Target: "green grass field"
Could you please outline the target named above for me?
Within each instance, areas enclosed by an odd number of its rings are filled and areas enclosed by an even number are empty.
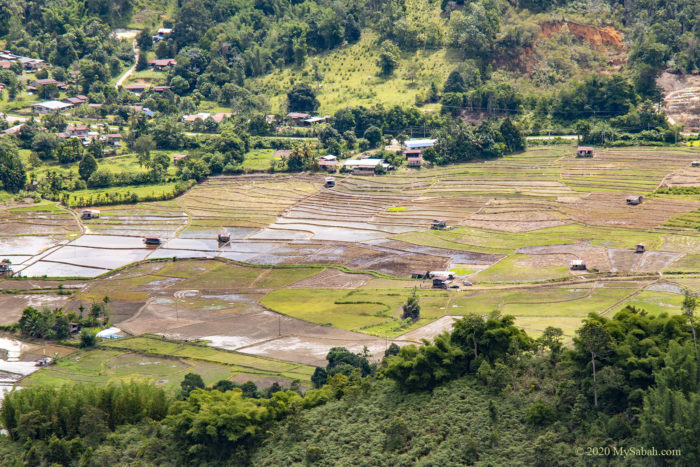
[[[663,244],[665,235],[658,233],[628,229],[603,227],[578,224],[572,224],[563,226],[545,228],[527,232],[516,233],[495,231],[468,227],[462,227],[448,231],[430,230],[422,232],[405,234],[393,237],[400,240],[421,245],[487,253],[511,253],[520,248],[532,246],[553,245],[560,245],[584,242],[589,242],[594,245],[606,246],[618,248],[627,248],[637,243],[645,243],[649,249],[657,248]]]
[[[251,170],[266,170],[270,168],[270,163],[274,157],[274,149],[254,149],[244,155],[243,168]]]
[[[42,384],[59,385],[69,383],[103,384],[132,380],[150,382],[163,386],[174,392],[178,389],[181,381],[186,373],[194,372],[201,375],[207,385],[220,380],[230,378],[257,380],[272,378],[290,381],[299,380],[304,384],[309,384],[314,367],[266,358],[245,355],[192,344],[170,342],[148,337],[138,337],[103,342],[98,349],[80,351],[58,360],[55,365],[42,369],[22,380],[22,386],[28,386]]]

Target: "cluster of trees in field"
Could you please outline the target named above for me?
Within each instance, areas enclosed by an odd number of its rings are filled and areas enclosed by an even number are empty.
[[[694,314],[696,298],[687,292],[680,315],[651,314],[629,305],[610,318],[591,313],[576,332],[572,346],[563,346],[561,329],[549,327],[535,340],[516,327],[512,316],[469,315],[456,322],[453,330],[419,346],[389,346],[380,362],[371,362],[367,351],[357,354],[335,347],[327,355],[328,366],[317,369],[312,378],[314,388],[304,392],[297,383],[288,391],[276,385],[261,392],[252,382],[241,385],[223,380],[207,388],[199,375],[187,374],[177,394],[137,383],[99,388],[78,386],[69,388],[32,387],[9,394],[0,412],[0,418],[10,437],[0,443],[0,458],[4,462],[55,463],[66,465],[126,464],[136,462],[152,464],[227,464],[355,463],[369,457],[380,463],[417,462],[472,464],[478,461],[496,463],[515,460],[532,465],[571,465],[582,461],[580,453],[606,446],[594,455],[614,462],[616,450],[634,447],[671,451],[664,463],[693,466],[700,457],[697,441],[700,373]]]

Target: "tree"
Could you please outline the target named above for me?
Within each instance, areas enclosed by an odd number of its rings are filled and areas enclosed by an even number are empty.
[[[695,326],[694,325],[694,312],[697,305],[697,301],[695,296],[686,288],[684,291],[684,299],[682,305],[682,311],[684,315],[688,317],[693,337],[695,352],[696,360],[700,361],[698,354],[698,349]]]
[[[377,147],[382,138],[382,133],[381,129],[376,126],[372,125],[364,132],[363,137],[369,142],[371,147]]]
[[[182,399],[186,399],[194,389],[201,389],[205,387],[204,381],[200,375],[195,373],[187,373],[181,383],[181,395]]]
[[[134,142],[132,146],[137,155],[138,162],[140,166],[145,166],[147,162],[150,158],[150,151],[155,148],[155,143],[152,136],[148,135],[140,135]]]
[[[287,94],[288,112],[314,112],[320,105],[312,88],[307,83],[296,84]]]
[[[598,408],[598,389],[596,377],[596,358],[609,349],[612,344],[612,339],[604,324],[592,319],[588,319],[578,331],[579,339],[581,343],[590,356],[591,360],[593,384],[594,406]]]
[[[315,388],[320,388],[326,383],[327,379],[327,373],[325,369],[320,367],[317,367],[312,375],[311,380]]]
[[[32,145],[32,149],[38,156],[42,160],[54,159],[56,156],[56,152],[59,146],[60,142],[58,138],[55,134],[47,132],[40,132],[33,138]]]
[[[463,78],[460,72],[454,69],[449,75],[444,85],[443,90],[444,93],[462,93],[466,91],[466,86]]]
[[[83,328],[80,335],[80,347],[85,348],[94,347],[97,341],[97,331],[91,329]]]
[[[26,184],[26,172],[17,148],[14,144],[4,139],[0,141],[0,179],[5,190],[11,193],[17,193],[25,188]]]
[[[93,173],[98,169],[98,165],[96,160],[91,153],[86,153],[82,160],[80,161],[79,166],[79,174],[81,179],[87,181]]]
[[[500,124],[499,130],[510,153],[522,151],[525,149],[526,141],[519,129],[514,125],[510,118],[506,117]]]
[[[144,52],[140,51],[138,54],[136,65],[136,70],[139,71],[145,70],[148,66],[148,61]]]
[[[414,287],[412,295],[408,299],[407,303],[403,305],[403,312],[402,319],[410,319],[414,321],[419,320],[420,310],[420,306],[418,302],[418,297],[416,292],[416,288]]]
[[[380,69],[380,75],[385,77],[390,76],[394,72],[398,65],[398,61],[395,55],[391,51],[385,50],[380,55],[377,63]]]
[[[186,93],[190,90],[190,84],[187,80],[180,76],[175,76],[170,80],[170,85],[172,89],[175,94],[182,95]]]

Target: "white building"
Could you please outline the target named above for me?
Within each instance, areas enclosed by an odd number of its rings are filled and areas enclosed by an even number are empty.
[[[49,113],[60,112],[69,108],[73,107],[73,105],[68,103],[52,100],[34,104],[32,106],[35,112],[39,114],[45,114]]]
[[[404,149],[408,151],[421,151],[421,152],[425,149],[429,147],[433,147],[437,140],[435,139],[417,139],[413,140],[406,140],[404,143]]]

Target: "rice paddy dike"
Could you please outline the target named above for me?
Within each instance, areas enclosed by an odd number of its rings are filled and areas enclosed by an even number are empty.
[[[517,324],[535,337],[548,326],[561,327],[568,339],[588,313],[612,314],[629,303],[652,313],[679,313],[684,286],[700,293],[700,198],[696,195],[660,194],[658,188],[700,186],[700,170],[689,165],[700,157],[699,148],[615,148],[598,150],[593,159],[577,159],[570,146],[550,146],[495,160],[416,170],[401,169],[384,177],[337,175],[335,189],[323,188],[323,174],[265,174],[212,177],[174,200],[100,208],[99,219],[81,220],[79,212],[51,203],[6,205],[0,212],[0,257],[10,259],[17,278],[0,280],[0,324],[16,323],[24,306],[59,306],[72,311],[109,295],[111,322],[131,337],[103,344],[98,350],[71,354],[52,367],[35,373],[25,381],[107,381],[131,375],[167,384],[192,367],[208,380],[249,378],[264,384],[300,379],[305,385],[330,348],[341,345],[358,352],[366,348],[378,359],[390,343],[417,343],[450,328],[452,321],[465,314],[497,312],[515,315]],[[411,279],[413,271],[454,271],[458,288],[433,289],[430,281]],[[401,320],[401,307],[415,287],[420,298],[421,316],[415,323]],[[163,240],[159,247],[146,246],[142,238],[157,235]],[[635,207],[625,203],[630,195],[642,195],[645,201]],[[429,228],[434,219],[446,220],[444,231]],[[230,242],[220,243],[216,235],[223,229],[230,233]],[[584,261],[587,270],[570,270],[574,260]],[[639,243],[646,245],[643,253],[634,252]]]

